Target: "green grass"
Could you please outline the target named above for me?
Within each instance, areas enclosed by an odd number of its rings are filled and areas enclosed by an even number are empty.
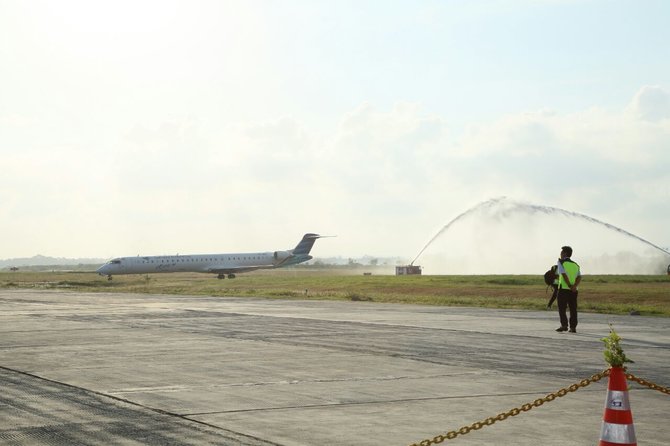
[[[345,273],[339,270],[312,270],[308,268],[292,268],[272,271],[258,271],[239,275],[236,279],[217,280],[213,275],[189,273],[116,276],[110,281],[93,273],[81,272],[0,272],[0,289],[36,289],[99,292],[180,294],[185,295],[258,297],[287,299],[334,300],[365,302],[388,302],[408,304],[502,308],[538,310],[545,308],[549,295],[540,275],[416,276],[363,275],[362,271]],[[670,316],[670,276],[596,275],[583,277],[579,299],[580,311],[617,314],[627,314],[633,310],[645,315]]]

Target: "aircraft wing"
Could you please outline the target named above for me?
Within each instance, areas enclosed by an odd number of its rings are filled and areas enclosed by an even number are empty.
[[[234,267],[216,268],[218,267],[209,268],[206,272],[217,274],[234,274],[247,272],[256,270],[261,269],[269,269],[274,268],[271,266],[246,266],[242,267]]]

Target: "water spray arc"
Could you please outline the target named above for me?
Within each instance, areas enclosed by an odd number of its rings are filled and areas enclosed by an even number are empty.
[[[530,213],[559,214],[571,217],[576,217],[605,227],[609,229],[635,239],[662,252],[670,256],[670,252],[638,236],[618,227],[583,214],[554,207],[520,203],[503,197],[498,197],[482,202],[460,214],[448,223],[434,236],[429,241],[421,250],[410,264],[411,266],[416,261],[431,244],[457,222],[467,216],[478,211],[488,208],[494,208],[503,205],[511,206],[509,209],[498,211],[502,216],[506,216],[510,214],[523,212]]]

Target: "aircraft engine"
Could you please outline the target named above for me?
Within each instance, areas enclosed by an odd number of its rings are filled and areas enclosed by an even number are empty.
[[[277,265],[278,264],[280,264],[292,255],[289,251],[275,251],[273,255],[273,263]]]

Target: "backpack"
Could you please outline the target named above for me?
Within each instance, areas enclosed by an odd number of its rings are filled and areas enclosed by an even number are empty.
[[[556,272],[557,267],[556,265],[552,265],[552,266],[548,271],[544,273],[544,281],[547,286],[549,286],[553,285],[556,278],[557,277]]]

